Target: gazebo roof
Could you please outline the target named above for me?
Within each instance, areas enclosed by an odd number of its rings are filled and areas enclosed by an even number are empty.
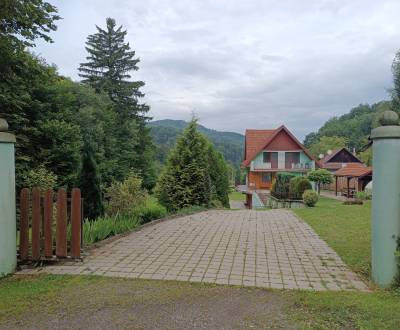
[[[334,175],[337,177],[356,177],[358,178],[372,175],[372,168],[364,165],[360,163],[348,163],[348,164],[335,172],[334,171]]]

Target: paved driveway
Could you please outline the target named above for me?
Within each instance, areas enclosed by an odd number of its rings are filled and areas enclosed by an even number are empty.
[[[330,290],[367,290],[366,285],[352,272],[344,264],[336,253],[305,223],[288,210],[253,211],[245,210],[234,211],[224,210],[212,210],[193,215],[178,218],[162,222],[146,227],[99,248],[92,250],[91,255],[85,258],[84,262],[46,267],[38,271],[59,274],[91,274],[121,277],[174,280],[265,287],[270,288]]]

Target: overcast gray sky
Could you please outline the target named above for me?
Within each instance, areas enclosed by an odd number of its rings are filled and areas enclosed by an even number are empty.
[[[188,119],[194,111],[203,125],[216,129],[243,133],[246,128],[273,128],[285,123],[300,138],[311,131],[317,130],[329,117],[345,113],[360,103],[371,103],[388,98],[388,90],[392,85],[390,66],[396,51],[400,48],[400,0],[239,0],[186,0],[155,1],[109,0],[75,0],[61,1],[49,0],[58,7],[63,20],[58,22],[58,31],[52,34],[55,43],[47,44],[40,42],[34,51],[58,67],[60,73],[78,80],[77,68],[86,56],[84,45],[87,35],[95,33],[95,25],[104,26],[106,17],[113,17],[128,30],[127,40],[140,58],[140,70],[133,78],[146,81],[146,101],[151,107],[151,115],[156,119]]]

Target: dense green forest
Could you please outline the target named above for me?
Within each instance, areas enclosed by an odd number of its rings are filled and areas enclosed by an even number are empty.
[[[126,32],[111,19],[107,19],[106,29],[97,28],[98,32],[88,37],[86,48],[88,52],[87,63],[81,64],[78,68],[83,78],[82,82],[75,82],[58,74],[57,70],[29,51],[27,47],[34,47],[35,34],[30,42],[15,37],[29,35],[26,29],[34,33],[47,22],[49,29],[55,30],[56,8],[45,3],[36,7],[20,1],[20,8],[9,7],[9,29],[2,36],[1,50],[3,63],[0,87],[1,116],[7,120],[11,131],[17,135],[16,154],[17,188],[25,185],[39,172],[55,179],[56,186],[70,187],[81,184],[82,172],[82,150],[91,150],[103,186],[108,186],[111,182],[123,180],[132,169],[142,176],[144,187],[150,189],[155,186],[155,171],[153,165],[154,147],[146,124],[149,107],[139,101],[143,95],[139,89],[145,84],[140,81],[133,81],[128,73],[137,70],[138,59],[124,40]],[[25,21],[25,15],[32,18],[31,27]],[[111,61],[104,59],[113,53]]]
[[[198,124],[198,130],[208,138],[223,155],[226,161],[230,162],[235,168],[239,168],[243,156],[244,136],[238,133],[230,132],[223,132],[210,129]],[[183,131],[189,123],[182,120],[174,120],[166,119],[164,120],[153,121],[148,124],[151,128],[151,134],[153,137],[157,150],[157,160],[164,165],[169,151],[174,144],[177,138]]]

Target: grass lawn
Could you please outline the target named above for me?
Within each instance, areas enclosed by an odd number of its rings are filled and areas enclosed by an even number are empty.
[[[318,328],[350,328],[373,329],[400,329],[400,291],[381,290],[375,289],[372,293],[350,292],[323,292],[319,293],[309,292],[287,292],[293,302],[294,315],[305,327]],[[341,257],[344,262],[367,281],[370,279],[371,259],[371,202],[367,201],[364,205],[344,205],[339,201],[329,198],[321,197],[315,208],[294,209],[295,213],[309,224]]]
[[[370,276],[371,260],[371,201],[367,201],[364,205],[344,205],[339,201],[322,196],[317,204],[314,208],[293,209],[295,213],[309,224],[341,257],[344,262],[353,270],[360,274],[368,280]]]
[[[245,194],[242,193],[237,191],[234,191],[229,194],[229,200],[238,201],[245,201]]]

